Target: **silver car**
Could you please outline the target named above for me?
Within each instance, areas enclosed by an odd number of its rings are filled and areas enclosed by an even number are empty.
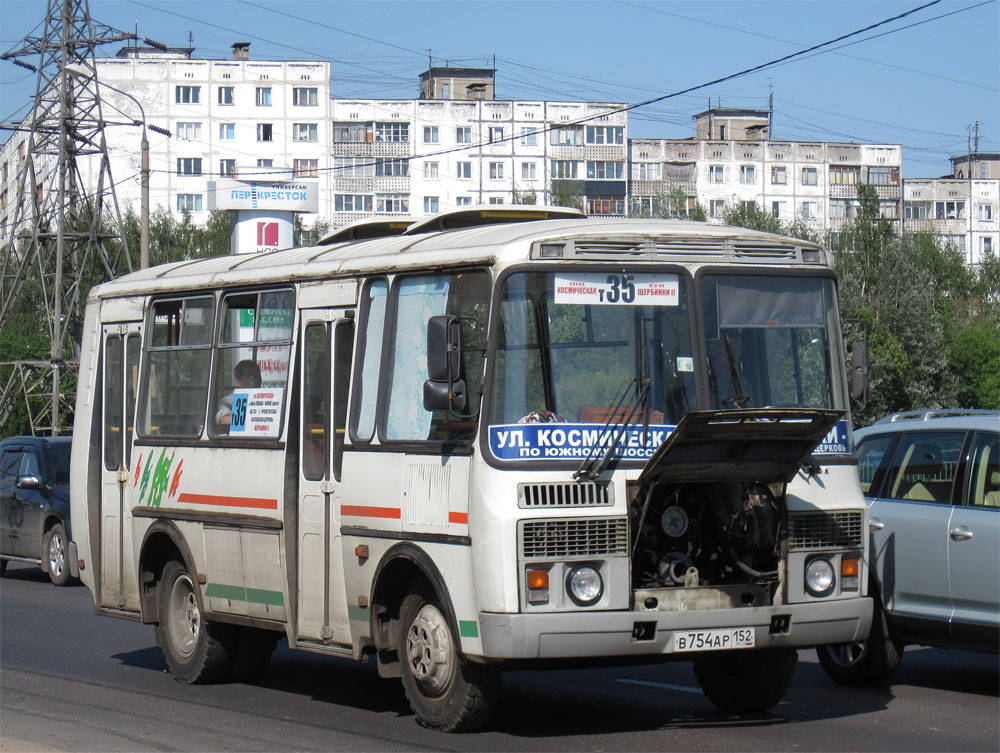
[[[997,653],[1000,646],[1000,411],[937,411],[899,412],[855,433],[862,486],[870,507],[872,575],[869,591],[877,600],[870,637],[864,642],[818,648],[820,663],[835,681],[855,685],[873,685],[886,681],[900,664],[905,643]]]

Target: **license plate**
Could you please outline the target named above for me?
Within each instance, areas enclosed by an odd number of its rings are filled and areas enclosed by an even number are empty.
[[[734,649],[751,648],[755,647],[755,632],[753,628],[728,628],[692,631],[674,631],[673,650],[677,652],[723,650]]]

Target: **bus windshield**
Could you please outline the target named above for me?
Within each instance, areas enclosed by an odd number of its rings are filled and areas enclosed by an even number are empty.
[[[490,450],[497,459],[585,459],[599,446],[620,445],[619,457],[648,458],[685,413],[699,408],[695,384],[708,385],[701,408],[832,407],[833,381],[828,319],[835,306],[831,281],[818,278],[738,275],[706,275],[699,281],[700,311],[689,305],[688,277],[673,272],[602,273],[568,271],[519,271],[504,279],[499,296],[498,332],[488,415]],[[700,315],[704,324],[703,363],[692,346],[692,320]],[[617,437],[615,426],[630,424]]]

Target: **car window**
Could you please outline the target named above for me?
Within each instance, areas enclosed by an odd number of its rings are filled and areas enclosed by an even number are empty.
[[[857,450],[859,461],[859,472],[862,490],[866,496],[873,496],[877,493],[888,462],[888,455],[897,437],[898,436],[890,434],[877,437],[871,437],[864,440],[860,443]]]
[[[67,444],[49,445],[46,449],[46,453],[47,481],[56,484],[68,484],[70,473],[71,445]]]
[[[21,464],[20,475],[29,475],[40,476],[40,470],[37,457],[34,452],[26,451],[23,455],[23,459]]]
[[[7,450],[0,457],[0,477],[11,482],[19,472],[22,458],[22,453],[20,450],[12,451]]]
[[[954,482],[965,436],[965,432],[915,432],[905,434],[897,447],[889,473],[889,484],[886,496],[897,499],[951,504]]]
[[[974,438],[970,455],[971,463],[971,471],[969,476],[970,486],[968,497],[968,504],[979,507],[1000,508],[1000,436],[993,434],[977,433]]]

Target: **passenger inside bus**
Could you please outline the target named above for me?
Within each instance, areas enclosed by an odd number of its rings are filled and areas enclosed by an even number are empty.
[[[250,359],[245,359],[238,362],[234,368],[235,388],[259,388],[262,384],[262,379],[260,369],[257,363]],[[232,391],[221,399],[215,417],[216,424],[223,433],[228,432],[230,423],[233,399]]]
[[[742,362],[742,337],[738,329],[720,329],[718,338],[709,340],[708,345],[710,376],[710,387],[715,403],[722,408],[742,408],[751,407],[753,389],[745,373]]]

